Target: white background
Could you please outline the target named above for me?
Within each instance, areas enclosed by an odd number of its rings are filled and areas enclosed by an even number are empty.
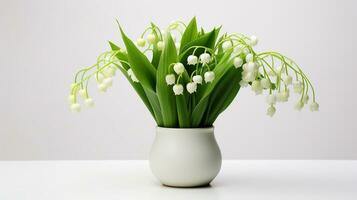
[[[82,66],[88,66],[94,63],[98,54],[109,49],[106,40],[121,42],[114,18],[119,19],[130,37],[136,39],[147,24],[152,21],[163,27],[173,20],[180,19],[187,22],[192,16],[196,15],[200,26],[211,28],[215,25],[223,25],[223,31],[257,35],[260,40],[257,51],[277,50],[295,59],[310,77],[315,87],[321,112],[311,113],[306,109],[301,112],[293,111],[296,97],[291,98],[291,102],[277,107],[277,113],[273,119],[265,115],[267,106],[262,96],[256,96],[247,88],[241,91],[229,109],[219,117],[215,124],[217,139],[225,159],[357,159],[356,96],[356,66],[354,61],[357,50],[356,32],[356,3],[352,0],[310,1],[306,0],[290,1],[281,0],[269,1],[248,0],[244,1],[166,1],[110,0],[77,1],[69,0],[56,1],[40,0],[16,0],[10,1],[0,0],[0,160],[59,159],[146,159],[155,134],[155,124],[150,115],[125,78],[118,74],[111,89],[105,94],[99,94],[93,83],[91,93],[96,103],[96,109],[85,110],[79,114],[73,114],[68,110],[67,97],[73,74]]]

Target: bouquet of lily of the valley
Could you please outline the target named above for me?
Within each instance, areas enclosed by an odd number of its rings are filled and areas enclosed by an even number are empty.
[[[301,110],[309,101],[311,111],[317,111],[319,106],[315,98],[315,94],[312,84],[305,74],[293,60],[279,53],[270,51],[258,53],[253,50],[253,46],[257,45],[258,41],[257,37],[253,36],[248,37],[242,34],[219,34],[221,27],[208,31],[202,28],[198,29],[195,17],[187,25],[180,21],[171,23],[165,30],[152,23],[147,27],[135,43],[127,36],[119,25],[122,38],[124,43],[122,47],[109,41],[111,50],[100,55],[93,66],[83,68],[76,73],[70,92],[69,99],[72,111],[80,111],[79,96],[83,99],[85,105],[90,106],[94,105],[93,101],[89,94],[88,85],[93,78],[97,83],[99,91],[104,92],[112,86],[113,78],[118,70],[125,76],[140,97],[159,127],[178,127],[182,128],[191,127],[208,127],[212,126],[217,117],[229,106],[242,87],[250,87],[257,95],[265,93],[268,106],[266,114],[273,116],[276,110],[275,105],[279,102],[284,102],[288,101],[291,89],[300,95],[294,108]]]

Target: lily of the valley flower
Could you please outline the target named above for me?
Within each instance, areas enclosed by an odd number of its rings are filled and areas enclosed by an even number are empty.
[[[106,84],[102,83],[101,82],[98,86],[99,91],[102,92],[106,92],[107,88]]]
[[[99,73],[96,75],[96,79],[99,84],[102,83],[105,77],[103,74]]]
[[[79,95],[83,98],[86,98],[87,97],[87,93],[85,89],[81,89],[78,91]]]
[[[243,62],[243,60],[239,57],[235,57],[233,61],[235,68],[240,68],[242,66]]]
[[[88,107],[94,107],[94,102],[92,98],[87,98],[84,100],[84,104]]]
[[[68,102],[71,104],[75,103],[75,95],[72,94],[68,96]]]
[[[113,78],[109,77],[107,79],[106,77],[103,81],[103,85],[104,83],[107,87],[107,88],[111,87],[113,82]]]
[[[315,102],[312,102],[310,105],[310,110],[313,111],[318,111],[319,109],[319,104]]]
[[[258,38],[256,36],[252,35],[250,38],[250,45],[253,46],[257,45],[258,41]]]
[[[80,112],[81,108],[80,104],[76,103],[73,103],[71,106],[71,110],[74,112]]]
[[[162,41],[159,41],[157,44],[157,46],[158,50],[162,51],[164,49],[165,45],[166,44]]]
[[[263,89],[270,89],[271,85],[270,81],[266,78],[262,78],[261,81],[261,85]]]
[[[286,75],[282,77],[283,80],[286,85],[288,85],[292,84],[292,77],[290,75]]]
[[[205,71],[204,78],[206,83],[212,82],[215,78],[215,75],[213,71],[207,71],[206,73]]]
[[[275,114],[276,110],[276,108],[272,105],[270,105],[267,110],[267,115],[269,115],[271,117]]]
[[[196,92],[197,88],[197,84],[193,82],[191,82],[187,84],[186,87],[187,91],[191,94],[195,92]]]
[[[175,75],[173,74],[168,74],[168,76],[167,74],[165,78],[167,85],[171,85],[175,84]]]
[[[224,51],[225,51],[232,47],[232,42],[230,41],[225,41],[224,43],[223,41],[222,48]]]
[[[298,82],[297,82],[293,84],[294,92],[300,94],[303,92],[303,85],[300,81]]]
[[[183,93],[184,88],[183,87],[181,84],[175,84],[173,87],[173,91],[175,95],[182,95]]]
[[[210,54],[206,53],[202,53],[204,54],[201,54],[199,58],[201,63],[204,64],[208,64],[210,62],[211,58]]]
[[[185,68],[183,64],[181,63],[175,63],[173,68],[175,72],[179,75],[183,73],[185,70]]]
[[[270,105],[274,105],[276,102],[276,96],[273,94],[269,94],[266,98],[267,103]]]
[[[289,90],[283,90],[285,91],[281,91],[277,93],[277,101],[280,102],[284,102],[288,101],[288,99],[290,95],[290,94]]]
[[[253,55],[249,53],[249,54],[246,55],[245,59],[247,63],[249,62],[253,62]]]
[[[156,36],[154,34],[150,33],[149,35],[148,33],[147,39],[149,43],[154,44],[156,41]]]
[[[254,91],[256,95],[258,95],[262,93],[262,88],[261,84],[259,80],[254,80],[256,81],[253,81],[251,86],[253,91]]]
[[[193,55],[189,55],[191,56],[188,56],[187,61],[188,65],[196,65],[198,63],[198,59],[197,56]]]
[[[248,82],[247,82],[243,80],[242,80],[239,82],[240,86],[240,87],[244,87],[248,86]]]
[[[137,45],[140,47],[144,47],[146,42],[143,38],[138,38],[137,41]]]
[[[302,101],[298,101],[295,106],[295,110],[301,111],[300,110],[304,107],[304,103]]]
[[[202,76],[200,75],[195,75],[195,77],[194,75],[192,79],[194,83],[198,84],[202,84]]]

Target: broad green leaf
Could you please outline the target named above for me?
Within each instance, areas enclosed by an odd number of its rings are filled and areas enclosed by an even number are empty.
[[[186,99],[184,95],[179,95],[177,96],[176,97],[176,102],[177,110],[179,125],[180,128],[189,128],[190,126],[190,116],[187,107],[187,103]]]
[[[144,88],[147,88],[152,90],[155,91],[156,85],[156,70],[155,68],[150,62],[147,58],[136,46],[132,41],[128,38],[120,27],[121,34],[128,54],[128,59],[132,69],[135,75],[138,79]]]
[[[159,101],[157,94],[153,91],[149,89],[145,88],[144,89],[144,90],[148,98],[154,113],[156,120],[158,126],[163,126],[163,118]]]
[[[165,79],[166,75],[170,72],[169,66],[173,63],[177,62],[177,53],[174,42],[170,34],[167,36],[165,42],[165,47],[161,55],[159,65],[157,71],[157,76],[156,80],[157,80],[156,90],[157,94],[160,104],[163,119],[163,123],[165,127],[177,127],[177,112],[176,107],[175,96],[172,90],[172,86],[167,86]]]
[[[197,26],[196,17],[194,17],[190,22],[185,30],[185,31],[182,36],[181,43],[181,45],[179,46],[183,47],[191,41],[193,41],[197,36]],[[180,55],[184,50],[182,47],[180,50]]]
[[[109,41],[110,46],[113,51],[117,51],[119,52],[116,52],[116,56],[120,61],[125,70],[127,70],[131,67],[126,63],[125,62],[130,62],[128,60],[127,54],[124,53],[119,51],[121,49],[120,47],[113,43],[114,42]],[[124,62],[121,61],[126,61]]]
[[[211,93],[209,99],[209,101],[205,115],[205,120],[203,125],[206,126],[212,126],[214,122],[220,113],[222,113],[231,103],[237,94],[240,88],[240,86],[239,82],[241,81],[242,75],[242,68],[240,68],[236,69],[232,66],[228,72],[219,80],[219,82]]]
[[[217,65],[214,69],[213,71],[215,74],[215,78],[212,83],[210,83],[203,87],[199,93],[197,93],[197,97],[198,103],[195,107],[192,113],[192,121],[194,126],[196,127],[200,125],[205,112],[209,102],[209,96],[212,91],[214,88],[218,83],[222,76],[229,70],[232,65],[232,61],[230,58],[230,54],[233,52],[229,50]]]

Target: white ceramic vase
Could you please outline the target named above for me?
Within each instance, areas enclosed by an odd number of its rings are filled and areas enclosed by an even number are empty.
[[[214,136],[214,128],[165,128],[157,127],[155,140],[152,146],[150,157],[150,166],[153,173],[160,181],[163,185],[175,187],[196,187],[208,185],[216,176],[220,170],[222,160],[220,150]]]

